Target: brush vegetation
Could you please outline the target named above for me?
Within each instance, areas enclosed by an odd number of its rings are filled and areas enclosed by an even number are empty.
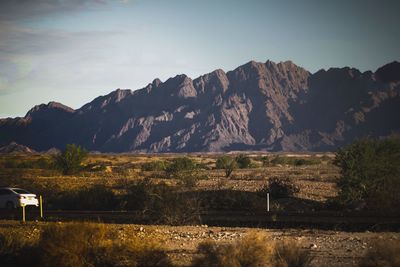
[[[285,242],[277,243],[268,240],[265,235],[258,233],[250,233],[240,240],[234,243],[218,243],[211,241],[204,242],[199,245],[197,250],[198,256],[194,258],[192,265],[194,267],[251,267],[255,266],[264,267],[304,267],[309,266],[312,259],[309,250],[302,249],[299,244],[295,243],[290,244]]]
[[[121,238],[107,230],[107,226],[103,224],[87,223],[51,223],[38,230],[35,236],[27,236],[17,232],[0,232],[0,260],[3,266],[39,266],[50,267],[57,266],[61,267],[116,266],[156,266],[165,267],[172,266],[171,262],[166,253],[161,247],[158,240],[150,240],[134,235],[129,238]]]

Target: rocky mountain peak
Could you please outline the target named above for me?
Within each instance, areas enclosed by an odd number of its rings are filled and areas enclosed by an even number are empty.
[[[211,95],[223,93],[228,89],[229,84],[229,80],[225,72],[221,69],[217,69],[207,74],[201,76],[194,80],[193,83],[198,92],[201,93],[211,94]]]
[[[26,119],[30,119],[34,117],[39,117],[43,115],[44,115],[50,111],[57,112],[73,113],[75,110],[67,106],[57,102],[52,101],[47,104],[42,104],[34,106],[31,110],[29,110],[25,116]]]
[[[400,80],[400,63],[396,61],[394,61],[381,67],[375,72],[376,77],[380,80],[385,83],[395,82],[399,82]]]
[[[157,78],[152,81],[152,85],[155,87],[157,87],[163,82],[158,78]]]
[[[162,88],[162,90],[166,91],[170,98],[171,97],[177,97],[181,99],[185,99],[195,97],[197,96],[197,92],[193,85],[193,82],[191,78],[184,74],[179,74],[181,75],[177,75],[173,78],[168,79],[160,88]]]

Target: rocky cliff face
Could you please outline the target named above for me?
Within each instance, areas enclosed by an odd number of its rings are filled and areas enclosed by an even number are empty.
[[[357,138],[368,135],[373,136],[386,136],[400,131],[400,75],[400,63],[394,62],[384,66],[375,73],[369,72],[362,73],[355,69],[347,68],[323,70],[313,74],[289,61],[276,64],[270,61],[262,63],[252,61],[226,73],[222,70],[216,70],[193,80],[185,75],[178,75],[162,83],[158,78],[142,89],[134,91],[118,89],[105,96],[100,96],[76,111],[53,101],[47,105],[35,106],[24,118],[4,119],[0,120],[0,145],[13,141],[29,146],[36,150],[46,150],[53,147],[62,148],[68,143],[75,143],[92,150],[107,152],[180,152],[203,151],[252,150],[293,151],[319,151],[332,150]]]

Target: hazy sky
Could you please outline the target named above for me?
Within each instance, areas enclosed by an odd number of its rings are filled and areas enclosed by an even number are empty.
[[[386,63],[400,59],[400,1],[338,0],[278,0],[274,1],[260,0],[130,0],[0,0],[0,117],[24,116],[27,111],[36,104],[57,101],[77,109],[97,96],[106,94],[117,88],[140,89],[157,77],[164,81],[169,77],[184,73],[193,78],[218,68],[228,71],[251,60],[264,62],[268,59],[276,62],[290,60],[312,72],[322,68],[350,66],[364,70],[373,70]]]

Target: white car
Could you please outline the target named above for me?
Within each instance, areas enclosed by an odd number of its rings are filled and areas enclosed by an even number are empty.
[[[39,205],[38,200],[36,196],[36,194],[33,194],[23,189],[17,188],[4,187],[0,188],[0,208],[4,208],[11,209],[30,205],[37,206]]]

